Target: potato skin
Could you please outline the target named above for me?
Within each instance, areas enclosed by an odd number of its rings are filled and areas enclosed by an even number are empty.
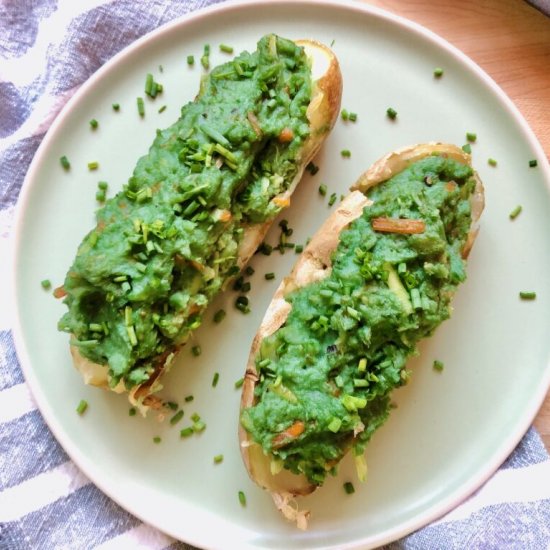
[[[286,191],[275,197],[288,207],[291,196],[302,177],[305,168],[321,147],[336,122],[339,113],[342,93],[342,76],[337,58],[327,46],[314,40],[303,39],[295,41],[297,45],[302,46],[311,60],[313,81],[312,98],[306,114],[309,121],[310,135],[304,142],[298,160],[298,170],[293,180]],[[162,406],[161,400],[153,394],[161,387],[160,380],[165,372],[171,367],[180,346],[171,353],[166,353],[156,359],[155,370],[147,382],[133,388],[129,393],[129,401],[145,415],[149,408],[157,409]],[[69,346],[74,366],[81,374],[85,383],[96,386],[119,393],[124,393],[126,390],[122,382],[112,389],[109,385],[107,366],[95,363],[84,357],[76,346]],[[241,269],[245,266],[263,240],[273,222],[245,225],[243,240],[239,248],[239,255],[236,265]]]
[[[388,154],[377,161],[360,176],[347,196],[316,233],[298,260],[290,274],[280,284],[267,310],[252,344],[246,370],[241,399],[241,411],[256,404],[254,390],[259,378],[255,364],[255,358],[263,339],[272,334],[285,323],[292,307],[284,298],[291,292],[328,276],[331,268],[330,259],[338,244],[341,231],[362,214],[363,208],[373,203],[362,194],[372,187],[387,180],[404,170],[411,164],[435,153],[447,156],[471,167],[471,157],[455,145],[433,142],[405,147]],[[239,424],[239,437],[243,461],[251,479],[261,487],[270,491],[277,507],[287,519],[297,523],[299,528],[307,528],[307,512],[299,512],[296,507],[289,503],[293,497],[306,495],[318,488],[301,475],[296,475],[286,471],[273,475],[270,470],[270,459],[263,452],[260,445],[252,441],[244,427]],[[474,172],[476,186],[472,199],[472,226],[462,252],[463,259],[467,257],[479,230],[478,223],[484,204],[484,189],[478,175]]]

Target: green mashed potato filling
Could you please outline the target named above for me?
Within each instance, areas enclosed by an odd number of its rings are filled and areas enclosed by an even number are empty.
[[[159,130],[149,152],[141,158],[124,188],[98,211],[96,227],[84,238],[64,282],[68,311],[59,322],[59,329],[73,335],[71,342],[89,360],[107,366],[110,386],[115,387],[122,381],[128,389],[147,381],[163,361],[201,324],[203,311],[227,280],[238,272],[237,260],[245,226],[274,219],[281,209],[274,198],[288,188],[298,170],[301,145],[310,132],[306,114],[312,93],[311,68],[303,50],[291,41],[270,34],[260,39],[255,53],[245,52],[229,62],[215,68],[202,81],[198,98],[183,107],[178,121],[165,130]]]
[[[437,326],[450,315],[450,301],[459,283],[465,280],[465,262],[461,255],[471,224],[470,198],[475,187],[472,169],[449,158],[432,156],[416,162],[391,179],[371,189],[367,194],[374,202],[341,233],[339,244],[332,258],[333,266],[330,275],[322,280],[295,291],[286,297],[293,307],[284,325],[263,342],[256,358],[256,366],[260,377],[255,394],[258,403],[242,412],[241,423],[272,460],[272,471],[283,467],[294,473],[305,475],[312,484],[320,485],[351,446],[360,458],[367,442],[389,415],[391,390],[406,383],[410,373],[406,368],[407,359],[416,353],[416,343],[434,332]],[[400,218],[424,221],[424,229],[415,235],[374,231],[372,225],[375,218]]]

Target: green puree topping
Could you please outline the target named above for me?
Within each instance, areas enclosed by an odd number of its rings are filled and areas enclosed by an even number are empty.
[[[470,197],[475,186],[471,168],[448,158],[431,156],[417,162],[391,179],[371,189],[367,195],[375,202],[341,234],[330,276],[287,295],[292,309],[284,325],[262,343],[256,361],[260,379],[256,388],[257,404],[243,411],[241,420],[244,427],[271,457],[274,471],[282,467],[307,477],[314,484],[322,484],[327,474],[352,445],[357,457],[374,432],[387,418],[390,408],[390,392],[406,382],[410,374],[405,366],[408,357],[415,354],[418,341],[431,334],[441,322],[449,317],[449,304],[457,285],[465,279],[465,265],[461,252],[471,225]],[[372,220],[383,217],[423,220],[426,230],[417,234],[376,233],[371,226]]]
[[[211,71],[202,81],[198,98],[182,108],[180,119],[166,130],[159,130],[149,152],[141,158],[123,190],[107,202],[97,213],[97,226],[84,238],[65,280],[67,313],[60,320],[59,329],[74,334],[72,344],[78,347],[82,355],[97,363],[108,365],[110,385],[115,386],[122,380],[128,389],[146,381],[163,360],[201,324],[203,310],[227,279],[235,275],[238,252],[245,225],[273,219],[281,209],[274,197],[286,190],[297,172],[301,145],[310,132],[306,113],[312,90],[309,63],[302,49],[290,41],[272,34],[260,39],[256,53],[245,53]]]

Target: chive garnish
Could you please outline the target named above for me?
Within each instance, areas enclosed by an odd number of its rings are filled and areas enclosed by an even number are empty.
[[[267,280],[273,280],[275,277],[275,273],[273,272],[269,272],[264,275],[264,278]]]
[[[193,395],[189,395],[184,398],[185,402],[190,402],[194,400],[194,396]]]
[[[491,158],[488,159],[488,164],[493,167],[497,166],[497,161],[495,159]]]
[[[246,506],[246,497],[244,492],[243,491],[239,491],[238,493],[238,497],[239,501],[242,506]]]
[[[206,426],[206,422],[205,424],[202,420],[198,420],[193,423],[192,428],[193,432],[198,433],[199,433],[205,430]]]
[[[475,142],[477,139],[477,134],[472,132],[467,132],[466,134],[466,138],[468,142]]]
[[[433,369],[439,372],[443,371],[444,367],[444,363],[442,361],[438,360],[434,360],[433,365]]]
[[[118,103],[113,103],[112,105],[112,109],[115,111],[119,111],[120,109],[120,104]]]
[[[153,442],[156,444],[159,444],[161,442],[161,438],[160,436],[156,436],[153,438]]]
[[[188,55],[187,58],[187,64],[190,66],[194,65],[194,56],[192,55]]]
[[[91,119],[89,123],[91,128],[95,130],[96,129],[98,128],[98,121],[95,119]]]
[[[532,291],[521,291],[519,294],[520,298],[524,300],[532,300],[536,299],[536,292]]]
[[[137,103],[137,108],[139,116],[142,117],[145,115],[145,108],[144,101],[142,97],[137,97],[136,101]]]
[[[62,167],[66,170],[70,169],[70,163],[67,157],[65,155],[61,157],[60,158],[60,162]]]
[[[48,290],[51,288],[51,282],[49,279],[45,279],[41,281],[41,285],[43,289]]]
[[[303,252],[303,245],[296,245],[295,248],[295,252],[298,253],[298,254]]]
[[[321,196],[325,196],[327,192],[327,185],[325,184],[321,184],[318,189],[319,193]]]
[[[219,323],[225,318],[226,314],[225,310],[221,309],[220,308],[214,315],[213,319],[215,323]]]
[[[131,407],[129,410],[129,416],[135,416],[137,412],[135,407]]]
[[[220,51],[226,53],[232,54],[234,51],[233,47],[230,46],[225,44],[220,44],[219,47]]]
[[[439,78],[442,76],[443,76],[444,72],[442,68],[440,67],[436,67],[434,70],[433,75],[434,73],[434,77]]]
[[[341,151],[341,156],[344,158],[350,158],[351,156],[351,151],[347,149]]]
[[[349,118],[349,114],[347,110],[342,108],[341,115],[342,120],[347,121]]]
[[[144,91],[147,95],[151,96],[152,94],[154,83],[153,75],[151,73],[147,73],[146,78]]]
[[[219,379],[219,373],[217,372],[215,372],[212,381],[212,387],[216,387],[218,383]]]
[[[337,199],[337,195],[336,193],[332,193],[329,199],[328,204],[329,207],[333,205],[336,201]]]
[[[472,152],[470,143],[467,143],[462,146],[462,150],[468,154],[472,154],[470,153]]]
[[[244,383],[244,378],[239,378],[234,384],[235,389],[237,389],[241,388]]]
[[[165,111],[167,107],[167,105],[164,105],[159,108],[158,113],[161,113]]]
[[[245,296],[240,296],[236,299],[235,303],[235,307],[240,311],[245,314],[249,313],[251,311],[249,305],[249,301],[247,297]]]
[[[188,427],[183,429],[180,431],[180,437],[182,437],[182,438],[191,436],[194,432],[192,427]]]
[[[254,274],[255,270],[250,266],[248,266],[247,268],[246,266],[245,272],[247,276],[252,276]]]
[[[80,415],[81,415],[87,410],[88,406],[88,404],[86,400],[82,399],[79,403],[76,409],[76,412]]]
[[[87,164],[89,170],[95,170],[99,167],[99,163],[96,161],[92,161]]]
[[[98,202],[105,202],[106,198],[106,195],[105,191],[101,190],[97,190],[99,191],[96,191],[95,197]]]
[[[209,60],[210,48],[209,44],[205,44],[204,46],[203,55],[202,55],[200,60],[202,65],[204,69],[208,69],[209,67]]]
[[[319,170],[319,167],[312,162],[309,162],[306,167],[306,169],[312,176],[316,174]]]
[[[350,112],[349,115],[349,121],[352,122],[356,122],[358,117],[357,113],[353,112]]]
[[[201,347],[198,345],[194,346],[193,345],[191,352],[192,350],[192,354],[197,357],[201,355],[202,351]]]
[[[108,187],[108,183],[105,181],[99,181],[97,185],[100,190],[106,191]]]
[[[177,423],[182,419],[184,415],[184,411],[183,410],[179,410],[176,414],[171,417],[170,422],[171,425],[175,425]]]
[[[537,167],[538,163],[539,162],[535,159],[533,159],[529,161],[529,167],[534,168],[532,167]]]
[[[177,411],[179,407],[178,404],[178,403],[170,401],[171,402],[166,402],[165,405],[168,408],[174,411]]]
[[[522,206],[520,205],[518,205],[510,212],[509,217],[512,220],[516,218],[521,212],[522,210]]]
[[[344,491],[349,495],[353,494],[355,491],[355,489],[352,483],[350,482],[345,482],[343,485]]]
[[[389,107],[386,112],[387,115],[390,119],[394,120],[397,116],[397,111],[391,107]]]
[[[218,464],[222,462],[224,457],[223,454],[219,454],[219,455],[214,456],[213,460],[215,464]]]

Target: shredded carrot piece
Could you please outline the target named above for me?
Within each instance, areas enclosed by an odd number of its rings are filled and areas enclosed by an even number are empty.
[[[291,141],[294,138],[294,134],[292,129],[287,127],[285,127],[281,132],[278,137],[279,142],[283,143],[287,143]]]
[[[67,294],[67,292],[62,285],[59,287],[55,288],[53,292],[53,296],[58,299],[65,297]]]
[[[290,204],[290,200],[287,196],[286,198],[280,197],[274,197],[273,199],[273,203],[277,206],[283,208],[287,208]]]
[[[298,420],[295,422],[285,430],[274,437],[272,441],[272,445],[275,449],[283,446],[289,443],[303,433],[305,429],[305,425],[303,421]]]
[[[222,210],[219,215],[219,220],[223,222],[227,222],[231,220],[232,216],[230,211],[228,210]]]
[[[374,231],[404,234],[417,234],[425,232],[425,222],[422,220],[406,219],[384,218],[375,218],[371,220],[371,225]]]
[[[454,181],[450,181],[446,183],[445,187],[448,192],[451,192],[455,190],[457,186],[457,185]]]

